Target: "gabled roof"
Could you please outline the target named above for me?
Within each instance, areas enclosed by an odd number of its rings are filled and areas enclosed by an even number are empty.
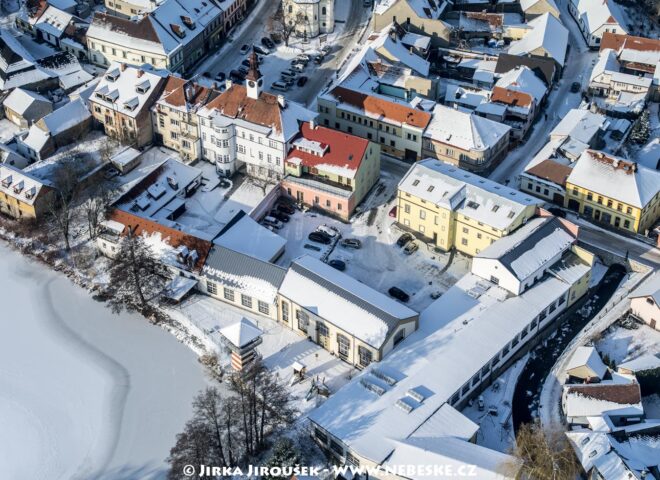
[[[407,307],[319,260],[307,255],[305,255],[293,261],[280,287],[280,294],[318,316],[375,348],[380,348],[394,330],[403,321],[417,319],[417,313]]]
[[[328,95],[341,104],[345,104],[355,108],[365,113],[367,117],[373,118],[379,120],[389,120],[390,122],[402,125],[404,124],[423,129],[428,125],[431,119],[431,114],[410,107],[397,102],[389,101],[383,98],[378,97],[338,86],[331,90]]]
[[[511,130],[509,126],[474,114],[462,111],[442,105],[436,105],[433,111],[433,118],[424,133],[424,137],[468,151],[482,152],[494,147],[504,138],[508,136]]]
[[[301,125],[299,134],[292,142],[292,146],[287,157],[287,162],[300,164],[306,167],[315,168],[325,172],[332,172],[347,178],[355,178],[370,142],[360,137],[339,131],[316,125],[312,127],[310,123],[306,122]]]
[[[543,48],[559,65],[563,66],[568,45],[568,30],[563,25],[559,19],[549,13],[545,13],[539,17],[529,22],[528,26],[532,28],[525,35],[522,39],[511,43],[508,53],[515,55],[530,55],[536,49]]]
[[[639,165],[633,162],[603,152],[592,150],[585,150],[576,163],[567,181],[571,184],[579,186],[585,189],[625,203],[634,207],[643,208],[655,197],[660,190],[660,172]]]

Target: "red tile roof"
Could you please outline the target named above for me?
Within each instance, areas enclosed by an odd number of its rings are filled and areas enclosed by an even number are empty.
[[[295,158],[302,160],[302,165],[308,167],[316,167],[320,165],[332,165],[356,171],[358,170],[365,153],[369,145],[369,141],[360,137],[317,125],[313,129],[310,123],[303,123],[301,127],[300,134],[294,139],[293,143],[302,138],[320,143],[327,148],[322,157],[308,152],[299,150],[294,146],[288,154],[287,162]]]
[[[498,102],[513,106],[527,107],[531,105],[533,100],[532,96],[526,93],[507,89],[500,87],[494,87],[492,91],[491,101]]]
[[[424,129],[429,123],[432,117],[429,113],[400,104],[352,90],[342,87],[336,87],[330,92],[338,101],[343,102],[360,109],[373,116],[394,121],[401,124],[405,124]]]

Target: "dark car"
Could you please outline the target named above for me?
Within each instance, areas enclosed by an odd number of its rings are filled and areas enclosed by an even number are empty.
[[[325,244],[330,244],[332,240],[329,236],[322,232],[318,231],[313,231],[308,235],[308,239],[315,242]]]
[[[394,298],[395,298],[403,302],[408,302],[409,298],[410,298],[408,294],[401,289],[395,286],[393,286],[388,290],[388,294]]]
[[[226,80],[226,75],[224,72],[220,72],[215,76],[215,80],[219,82],[222,82]]]
[[[581,84],[578,82],[573,82],[571,85],[570,90],[572,93],[576,93],[579,92],[581,88]]]
[[[300,76],[297,81],[297,85],[298,87],[302,87],[307,83],[308,79],[308,77],[306,76]]]
[[[293,215],[295,212],[295,208],[291,205],[287,203],[279,203],[276,207],[278,211],[285,213],[289,215]]]
[[[340,271],[344,271],[346,268],[346,263],[340,260],[334,259],[328,262],[328,265]]]
[[[286,213],[276,210],[272,210],[269,215],[285,223],[289,222],[290,221],[290,217]]]
[[[413,236],[409,233],[403,233],[398,239],[396,243],[398,247],[402,247],[406,245],[409,241],[413,239]]]

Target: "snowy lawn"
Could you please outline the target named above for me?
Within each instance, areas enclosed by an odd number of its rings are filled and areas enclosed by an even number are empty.
[[[195,294],[178,306],[168,309],[168,314],[186,326],[191,325],[204,336],[205,343],[212,346],[219,353],[221,364],[230,372],[230,355],[219,332],[223,328],[246,318],[256,325],[264,332],[262,337],[263,343],[256,349],[261,355],[266,366],[281,377],[286,384],[290,384],[293,374],[293,362],[303,363],[307,368],[307,375],[304,381],[291,386],[291,392],[296,406],[303,415],[314,408],[324,400],[318,396],[305,400],[313,378],[324,382],[332,394],[349,381],[351,377],[357,373],[355,369],[304,337],[277,322],[201,294]]]
[[[501,452],[508,452],[515,440],[511,415],[512,399],[518,378],[529,358],[525,356],[510,367],[487,389],[481,395],[484,400],[484,411],[479,411],[477,400],[463,409],[462,413],[480,426],[475,443]],[[488,410],[492,405],[498,409],[498,416],[489,414]]]
[[[596,346],[601,356],[606,355],[617,364],[634,359],[645,354],[653,354],[657,355],[660,351],[660,332],[651,328],[647,325],[638,323],[626,324],[637,328],[626,328],[618,322],[604,332],[602,338],[598,341]]]

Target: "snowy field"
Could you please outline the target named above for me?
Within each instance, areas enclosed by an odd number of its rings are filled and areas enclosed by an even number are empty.
[[[193,353],[164,330],[148,324],[143,318],[132,315],[115,316],[101,304],[92,300],[87,292],[71,284],[66,278],[24,258],[0,244],[4,275],[0,279],[0,300],[3,306],[3,333],[0,343],[0,479],[62,480],[81,479],[136,480],[165,478],[165,460],[178,432],[191,415],[191,402],[194,395],[206,385],[205,376]]]

